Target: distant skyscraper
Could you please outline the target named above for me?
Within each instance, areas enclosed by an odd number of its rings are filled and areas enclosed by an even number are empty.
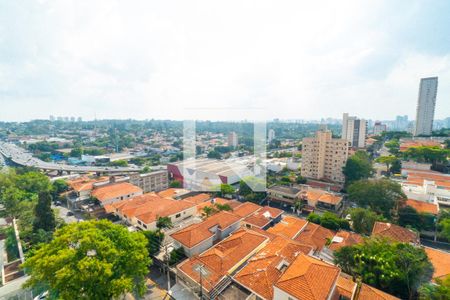
[[[408,128],[409,121],[408,120],[408,116],[406,115],[402,116],[396,116],[395,127],[395,129],[400,131],[405,130]]]
[[[273,129],[269,129],[268,134],[268,142],[271,143],[275,138],[275,131]]]
[[[342,134],[342,138],[348,141],[351,147],[360,148],[365,148],[365,141],[367,128],[367,124],[366,120],[362,119],[358,119],[357,117],[353,116],[349,116],[348,113],[344,113],[343,115]]]
[[[80,122],[82,122],[82,117],[78,117],[77,121]]]
[[[428,78],[421,78],[420,84],[417,107],[416,118],[414,130],[414,136],[423,135],[432,135],[433,122],[435,109],[438,83],[438,77],[430,77]]]
[[[230,132],[228,136],[228,146],[229,146],[234,148],[238,146],[238,137],[236,133],[237,132]]]
[[[386,124],[382,124],[382,123],[377,121],[376,123],[375,121],[375,124],[373,128],[373,134],[375,135],[379,135],[383,132],[387,131],[387,127]]]
[[[55,117],[52,115],[50,115],[49,119],[51,120],[49,121],[53,121],[51,122],[55,121]]]

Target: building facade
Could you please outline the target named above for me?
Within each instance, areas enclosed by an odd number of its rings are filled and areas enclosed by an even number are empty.
[[[430,77],[428,78],[422,78],[420,82],[419,92],[418,99],[416,115],[416,120],[414,130],[414,136],[423,135],[431,135],[433,126],[434,114],[436,101],[438,82],[438,77]]]
[[[341,135],[342,139],[347,140],[351,147],[360,148],[365,148],[365,141],[367,130],[367,121],[363,119],[359,119],[354,116],[349,116],[348,113],[344,113],[343,116],[342,133]]]
[[[228,146],[231,147],[236,148],[238,145],[238,137],[236,132],[230,132],[228,136]]]
[[[385,132],[387,131],[387,127],[386,124],[382,124],[381,122],[375,122],[373,130],[373,134],[375,135],[379,135],[383,132]]]
[[[129,178],[130,183],[135,185],[141,188],[144,193],[153,192],[158,192],[164,190],[168,188],[168,173],[165,169],[160,171],[157,171],[144,174],[131,174]]]
[[[302,164],[301,175],[308,178],[323,180],[340,183],[345,183],[345,178],[342,169],[346,163],[348,156],[348,141],[345,139],[333,139],[331,131],[326,130],[324,131],[318,131],[315,137],[303,139],[302,158]]]

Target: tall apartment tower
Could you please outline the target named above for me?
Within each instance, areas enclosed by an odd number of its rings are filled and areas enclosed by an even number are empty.
[[[347,140],[351,147],[360,148],[365,148],[365,141],[367,129],[367,121],[363,119],[359,119],[355,116],[349,116],[348,113],[344,113],[343,118],[342,131],[341,138]]]
[[[231,147],[236,148],[238,145],[238,137],[236,132],[230,132],[228,136],[228,146]]]
[[[340,183],[345,183],[345,178],[342,169],[346,163],[348,156],[348,141],[344,139],[333,139],[331,131],[327,130],[323,130],[317,132],[315,137],[305,138],[303,139],[302,148],[302,160],[301,175],[308,178],[330,181]]]
[[[421,78],[420,84],[417,107],[415,124],[414,131],[414,136],[423,135],[431,135],[432,131],[434,116],[436,100],[438,83],[438,77],[431,77],[427,78]]]
[[[275,131],[273,129],[269,129],[268,132],[268,142],[271,143],[275,138]]]

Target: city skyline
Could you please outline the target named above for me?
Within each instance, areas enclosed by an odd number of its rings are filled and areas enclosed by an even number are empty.
[[[364,4],[354,1],[343,3],[327,1],[305,5],[292,1],[277,6],[267,1],[222,4],[201,1],[193,4],[178,2],[174,4],[137,2],[132,5],[119,1],[98,1],[87,6],[77,2],[71,4],[29,0],[24,2],[6,1],[0,4],[0,34],[0,76],[2,83],[0,90],[0,121],[23,121],[33,119],[47,119],[49,115],[75,115],[86,119],[200,119],[204,120],[283,119],[320,119],[324,117],[340,118],[344,111],[365,119],[386,120],[405,114],[414,120],[417,97],[417,86],[423,77],[438,76],[443,83],[450,82],[450,41],[445,29],[449,27],[446,12],[450,10],[450,2],[437,0],[431,5],[424,1],[379,2]],[[441,84],[437,98],[435,119],[444,119],[450,115],[450,85]],[[17,20],[26,20],[28,26],[15,26]]]

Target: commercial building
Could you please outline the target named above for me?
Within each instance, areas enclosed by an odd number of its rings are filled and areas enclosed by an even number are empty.
[[[439,173],[434,171],[416,170],[407,170],[407,180],[401,184],[403,192],[405,193],[408,199],[422,201],[436,205],[437,204],[441,206],[450,206],[450,175]]]
[[[160,171],[157,171],[144,174],[130,174],[129,179],[130,183],[140,187],[144,193],[153,192],[158,192],[164,190],[168,188],[168,173],[165,169]]]
[[[436,101],[437,92],[438,84],[438,77],[430,77],[428,78],[422,78],[420,82],[416,114],[416,120],[414,130],[414,136],[425,135],[431,135],[432,133],[433,124]]]
[[[268,132],[268,142],[270,143],[274,140],[276,136],[275,135],[275,131],[273,129],[269,129]]]
[[[349,116],[348,113],[344,113],[343,118],[342,131],[341,138],[348,141],[350,146],[356,148],[365,148],[365,142],[367,130],[367,121],[363,119],[359,119],[354,116]]]
[[[303,140],[302,155],[302,164],[301,175],[304,177],[340,183],[345,183],[345,178],[342,169],[346,163],[348,156],[348,141],[345,139],[333,139],[331,131],[326,130],[316,132],[316,137],[304,138]]]
[[[236,148],[238,145],[238,136],[236,132],[230,132],[228,136],[228,145],[229,147]]]
[[[200,191],[210,191],[217,187],[220,184],[237,184],[241,178],[252,175],[252,174],[246,164],[238,162],[216,160],[212,159],[199,159],[195,160],[187,160],[175,163],[171,163],[167,165],[167,169],[171,178],[182,182],[184,187],[191,190]]]

